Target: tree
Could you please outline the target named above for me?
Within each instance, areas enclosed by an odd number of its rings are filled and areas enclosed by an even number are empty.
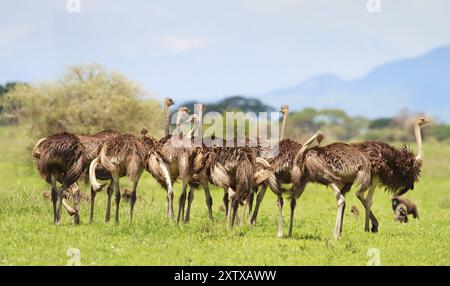
[[[28,85],[17,85],[13,91],[7,93],[5,110],[19,118],[21,122],[28,124],[34,136],[40,137],[64,130],[81,134],[91,134],[107,128],[117,129],[121,132],[128,132],[137,134],[140,129],[145,126],[155,135],[160,135],[162,124],[162,112],[158,102],[150,98],[141,88],[121,74],[114,72],[108,72],[99,65],[75,65],[67,68],[62,77],[55,82],[51,82]]]

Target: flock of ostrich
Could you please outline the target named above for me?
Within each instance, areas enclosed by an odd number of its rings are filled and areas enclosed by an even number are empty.
[[[234,143],[242,139],[246,143],[254,139],[254,144],[232,144],[227,144],[225,139],[213,138],[223,143],[216,146],[193,145],[193,136],[195,129],[203,125],[202,116],[191,114],[188,108],[182,107],[177,110],[177,126],[181,123],[183,116],[188,116],[192,129],[185,134],[170,135],[169,109],[175,102],[167,97],[163,100],[165,136],[159,140],[151,136],[145,128],[141,130],[141,135],[123,134],[113,130],[105,130],[90,136],[62,132],[40,139],[34,146],[32,154],[40,174],[51,187],[51,196],[55,225],[60,223],[62,206],[72,216],[75,224],[80,222],[79,211],[80,193],[77,181],[88,175],[91,187],[90,205],[90,223],[94,221],[95,196],[107,184],[106,222],[110,221],[112,195],[115,197],[115,222],[119,224],[119,209],[121,198],[119,179],[127,176],[133,184],[129,197],[131,222],[136,201],[138,183],[144,171],[149,172],[166,192],[167,199],[166,214],[168,219],[175,220],[173,205],[174,196],[173,185],[179,180],[182,186],[178,203],[177,222],[188,222],[195,191],[201,186],[205,194],[209,220],[213,221],[212,200],[208,184],[214,185],[224,190],[224,203],[228,224],[231,228],[237,222],[244,223],[248,205],[250,222],[255,225],[260,206],[268,186],[277,197],[278,217],[278,237],[283,237],[283,222],[282,215],[284,196],[290,200],[290,215],[289,236],[292,236],[296,204],[308,183],[316,183],[330,187],[336,197],[337,211],[335,226],[333,233],[336,238],[341,237],[346,203],[345,196],[354,185],[357,189],[356,196],[361,202],[365,212],[365,231],[378,232],[378,222],[371,209],[374,192],[378,185],[394,194],[393,207],[400,220],[407,221],[407,214],[416,210],[416,206],[400,196],[413,188],[419,178],[423,157],[421,127],[429,121],[420,117],[415,124],[415,136],[418,152],[416,156],[407,146],[397,147],[380,141],[367,141],[356,143],[337,142],[324,146],[320,145],[324,137],[319,131],[303,144],[286,137],[286,126],[289,110],[285,104],[280,109],[283,118],[279,141],[276,146],[266,147],[259,138],[234,138]],[[177,147],[173,143],[172,136],[180,136],[188,143]],[[268,159],[263,156],[263,152],[272,152],[267,148],[278,148],[274,156]],[[66,200],[68,193],[73,199],[73,207]],[[243,207],[241,218],[237,218],[239,205]],[[200,115],[205,111],[205,105],[200,103]],[[256,203],[253,211],[253,202],[256,196]]]

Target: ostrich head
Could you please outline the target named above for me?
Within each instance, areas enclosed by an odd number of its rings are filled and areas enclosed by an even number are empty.
[[[196,114],[191,114],[189,117],[188,121],[186,122],[190,123],[194,123],[198,122],[199,118],[200,117]]]
[[[289,109],[288,105],[282,105],[280,108],[279,112],[284,115],[285,115],[289,113]]]
[[[173,105],[175,104],[175,100],[174,102],[171,98],[167,97],[165,98],[164,99],[164,105],[168,106],[168,107]]]
[[[141,135],[145,136],[148,132],[148,130],[144,127],[143,127],[140,132],[141,134]]]
[[[420,127],[424,125],[425,125],[430,122],[429,120],[423,117],[421,117],[417,119],[417,123],[419,127],[420,125]]]
[[[185,118],[189,116],[190,110],[186,107],[183,106],[178,109],[176,124],[179,125],[181,125],[183,122],[183,118]]]
[[[318,143],[318,145],[320,145],[324,138],[324,134],[320,131],[319,130],[316,134],[316,140]]]

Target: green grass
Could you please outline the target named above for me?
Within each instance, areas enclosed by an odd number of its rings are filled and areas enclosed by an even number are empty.
[[[92,225],[88,223],[89,205],[83,204],[81,208],[82,225],[73,226],[67,214],[63,213],[62,223],[59,227],[52,224],[52,210],[50,201],[44,199],[42,193],[49,188],[39,176],[31,161],[29,149],[32,144],[25,133],[16,127],[0,127],[0,265],[66,265],[69,258],[66,251],[70,248],[81,249],[81,265],[366,265],[369,259],[368,252],[369,248],[379,248],[382,265],[448,265],[450,257],[450,146],[425,144],[425,160],[421,182],[406,196],[417,203],[421,220],[403,224],[393,223],[393,214],[390,208],[390,195],[381,190],[376,191],[373,209],[380,223],[379,233],[375,234],[363,232],[363,217],[355,218],[349,212],[350,206],[355,205],[362,211],[361,203],[355,198],[354,190],[348,195],[343,237],[337,242],[331,237],[336,211],[336,203],[332,191],[321,186],[309,185],[299,202],[295,216],[294,238],[276,238],[277,209],[275,197],[269,190],[262,205],[257,225],[227,230],[222,203],[223,190],[212,188],[215,223],[208,222],[203,191],[198,191],[193,205],[191,223],[179,226],[165,220],[165,193],[146,172],[143,176],[137,192],[143,198],[136,203],[135,222],[129,224],[129,205],[121,203],[120,225],[104,224],[106,197],[104,192],[98,194],[96,202],[96,221]],[[284,209],[286,234],[288,223],[289,207],[287,202]],[[179,183],[175,192],[177,199],[179,192]]]

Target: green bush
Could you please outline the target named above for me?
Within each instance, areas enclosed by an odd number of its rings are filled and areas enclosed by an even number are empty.
[[[78,65],[69,67],[59,81],[24,85],[19,84],[11,91],[5,94],[4,105],[5,113],[18,118],[20,122],[29,125],[33,137],[40,137],[64,130],[80,134],[91,134],[109,128],[136,134],[144,125],[155,137],[162,134],[162,110],[158,101],[152,99],[137,85],[119,73],[106,71],[99,65]]]

